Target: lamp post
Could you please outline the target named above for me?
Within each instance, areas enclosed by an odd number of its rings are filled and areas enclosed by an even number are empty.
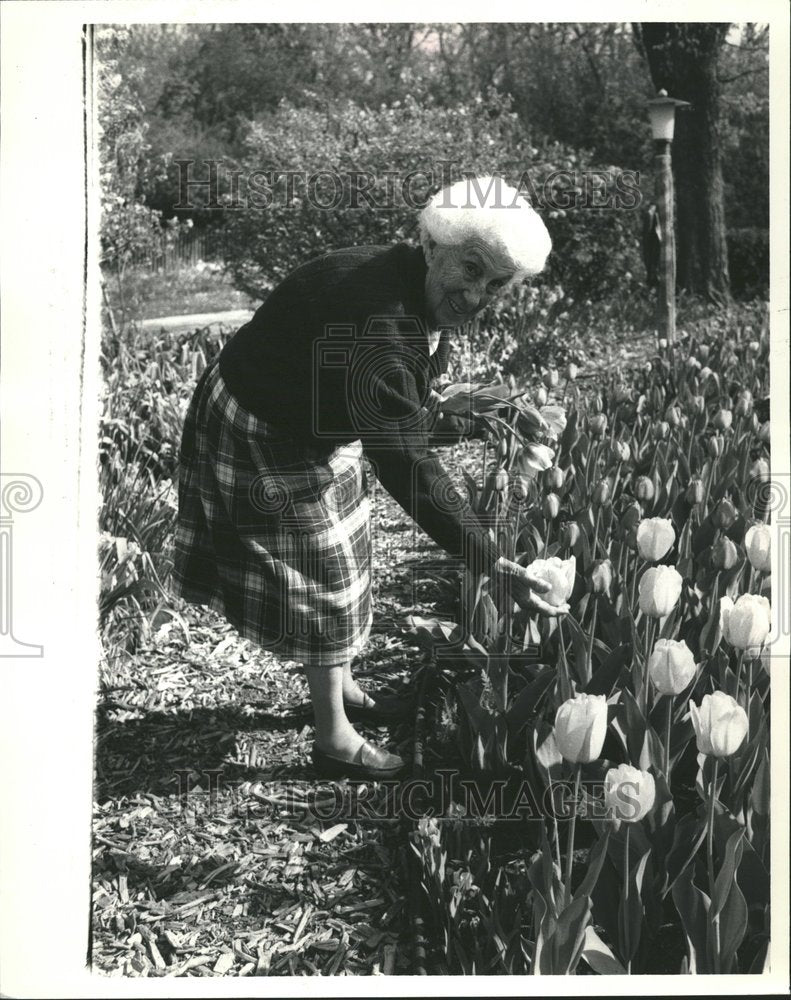
[[[689,102],[674,99],[667,96],[667,92],[663,88],[654,99],[648,101],[649,116],[654,143],[655,181],[655,195],[660,234],[659,273],[659,283],[657,295],[657,330],[659,339],[665,338],[669,343],[675,341],[675,282],[676,276],[675,253],[673,181],[671,163],[671,145],[674,133],[675,108],[689,106]]]

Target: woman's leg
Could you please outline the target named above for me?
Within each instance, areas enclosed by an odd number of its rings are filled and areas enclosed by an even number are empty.
[[[304,669],[308,683],[314,712],[316,736],[316,744],[320,750],[351,760],[365,741],[354,729],[347,717],[344,708],[344,673],[349,669],[348,665],[331,667],[312,667],[305,665]]]
[[[351,665],[348,663],[343,666],[343,680],[342,685],[343,699],[348,705],[363,706],[371,706],[375,704],[374,699],[360,688],[351,671]]]

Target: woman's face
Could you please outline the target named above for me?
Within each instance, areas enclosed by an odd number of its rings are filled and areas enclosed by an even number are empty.
[[[511,260],[479,239],[471,238],[461,245],[441,246],[430,240],[426,253],[428,268],[426,279],[426,298],[430,319],[436,327],[456,327],[467,321],[496,297],[514,277],[515,269]]]

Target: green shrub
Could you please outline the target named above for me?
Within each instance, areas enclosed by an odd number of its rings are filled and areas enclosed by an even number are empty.
[[[253,171],[296,171],[291,204],[285,194],[286,181],[258,175],[256,196],[244,192],[237,211],[230,208],[230,195],[226,195],[228,242],[227,264],[236,286],[258,297],[296,266],[327,251],[351,245],[386,244],[416,237],[415,208],[441,185],[466,173],[499,174],[529,196],[549,227],[555,248],[540,284],[560,285],[574,298],[603,299],[634,284],[639,273],[638,193],[626,191],[628,184],[619,168],[606,166],[593,181],[591,157],[554,143],[541,142],[528,135],[502,97],[471,105],[451,109],[420,105],[414,100],[374,111],[346,102],[321,111],[282,105],[277,112],[251,125],[246,141],[247,155],[236,167],[247,177]],[[353,197],[351,178],[356,171],[375,177],[367,204],[365,196]],[[591,183],[598,187],[594,204],[615,197],[622,207],[588,207]],[[408,198],[402,197],[402,181],[409,177]],[[315,177],[311,198],[304,178]],[[342,179],[336,194],[335,182],[324,171]]]

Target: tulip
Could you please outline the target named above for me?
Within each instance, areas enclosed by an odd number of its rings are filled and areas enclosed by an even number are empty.
[[[559,467],[554,466],[546,471],[545,481],[550,488],[554,490],[559,489],[562,487],[564,480],[564,473]]]
[[[690,482],[685,495],[687,502],[694,505],[699,504],[702,502],[704,495],[704,486],[702,481],[698,478],[694,478]]]
[[[538,406],[542,406],[546,404],[548,400],[548,395],[546,389],[541,385],[535,392],[535,401]]]
[[[542,505],[542,512],[544,517],[549,520],[554,520],[559,515],[560,509],[560,500],[556,493],[549,493],[544,497]]]
[[[747,594],[740,596],[735,603],[727,596],[720,599],[720,628],[725,639],[735,648],[748,651],[749,655],[756,656],[769,634],[771,627],[771,606],[766,597]]]
[[[771,531],[767,525],[760,523],[750,527],[747,531],[744,538],[744,545],[749,562],[754,569],[760,572],[771,572]]]
[[[688,356],[686,363],[687,368],[691,371],[698,370],[701,368],[701,365],[697,358],[693,356]]]
[[[765,423],[761,423],[757,433],[760,440],[766,443],[770,442],[771,438],[771,433],[770,422],[766,421]]]
[[[719,430],[726,430],[730,428],[732,424],[733,415],[731,411],[727,409],[720,409],[715,415],[713,419],[714,426]]]
[[[706,410],[705,398],[701,395],[695,395],[692,398],[693,412],[698,415],[703,415]]]
[[[508,473],[504,470],[499,470],[494,477],[494,487],[497,492],[503,493],[508,489],[509,479]]]
[[[738,514],[734,505],[728,498],[722,498],[713,513],[713,521],[715,526],[726,532],[735,522]]]
[[[576,569],[576,560],[573,555],[563,561],[558,556],[553,556],[548,559],[536,559],[527,568],[551,585],[551,589],[541,595],[542,599],[552,606],[559,607],[567,603],[573,589]]]
[[[578,369],[577,365],[571,362],[567,365],[566,376],[569,381],[572,381],[576,380],[578,373]]]
[[[572,549],[579,540],[581,534],[581,530],[579,526],[576,522],[567,522],[563,524],[561,532],[561,540],[564,545]]]
[[[557,387],[559,383],[559,376],[556,368],[550,368],[544,373],[543,378],[544,385],[549,389]]]
[[[604,594],[610,598],[613,575],[613,568],[610,559],[595,560],[591,570],[591,578],[592,590],[594,594]]]
[[[655,644],[648,662],[648,674],[656,690],[663,696],[675,696],[686,689],[696,674],[696,666],[692,652],[684,641],[660,639]]]
[[[670,424],[666,421],[663,420],[656,423],[655,428],[655,432],[657,440],[665,440],[668,436],[670,432]]]
[[[730,756],[736,752],[745,740],[749,728],[747,714],[733,697],[720,690],[703,697],[700,707],[690,702],[690,716],[696,736],[697,748],[700,753],[720,758]]]
[[[743,418],[749,415],[752,411],[751,401],[742,397],[738,399],[735,408],[736,415]]]
[[[753,353],[757,353],[760,349],[760,343],[757,341],[750,341],[748,344],[748,350]]]
[[[638,525],[636,538],[639,553],[644,560],[651,562],[656,562],[663,558],[671,549],[675,541],[675,533],[672,523],[667,519],[655,517],[645,519]]]
[[[602,479],[597,482],[592,493],[592,502],[594,506],[603,506],[607,504],[610,496],[610,485],[608,479]]]
[[[709,356],[710,350],[709,346],[704,344],[698,348],[698,353],[703,362],[707,361]]]
[[[621,520],[621,528],[626,533],[636,527],[642,517],[642,511],[639,504],[633,500],[623,513]]]
[[[712,547],[711,556],[712,565],[719,570],[728,570],[733,568],[738,561],[738,551],[734,543],[726,536],[722,536],[718,540]]]
[[[710,376],[714,375],[710,367],[706,366],[700,369],[700,378],[701,382],[705,382]]]
[[[607,419],[606,415],[599,413],[589,419],[589,428],[593,436],[597,437],[601,437],[606,433],[607,427]]]
[[[676,405],[670,405],[665,412],[665,421],[672,427],[678,427],[681,421],[681,411]]]
[[[634,490],[636,498],[642,502],[653,500],[654,492],[654,485],[651,479],[646,476],[640,476],[636,479]]]
[[[517,456],[516,463],[518,471],[525,475],[533,474],[548,470],[552,465],[555,452],[547,446],[539,444],[527,443]]]
[[[751,479],[766,482],[770,481],[770,467],[766,459],[759,458],[750,466],[749,474]]]
[[[739,395],[739,399],[742,399],[749,403],[753,402],[753,396],[752,392],[748,389],[743,389]]]
[[[675,606],[679,599],[683,583],[682,578],[674,567],[660,566],[649,568],[640,579],[638,587],[639,595],[639,608],[646,616],[660,618],[666,616]]]
[[[722,456],[724,449],[724,444],[723,440],[718,434],[708,440],[708,450],[711,457],[717,459]]]
[[[622,462],[628,462],[631,455],[631,450],[628,442],[616,441],[614,445],[616,458]]]
[[[529,479],[523,476],[517,475],[513,487],[513,497],[518,502],[523,502],[528,498],[529,483]]]
[[[571,763],[588,763],[600,757],[607,729],[607,701],[604,695],[579,694],[565,702],[558,708],[555,719],[555,736],[558,749],[562,756]]]
[[[660,350],[664,350],[668,347],[668,342],[666,338],[659,338],[658,345]]]
[[[627,823],[639,822],[649,813],[655,803],[655,781],[650,772],[643,771],[626,764],[622,764],[616,768],[609,769],[605,775],[604,802],[608,811],[612,813],[614,819]]]
[[[594,398],[592,402],[591,407],[592,411],[596,414],[600,414],[603,410],[603,402],[601,397],[598,393]]]

